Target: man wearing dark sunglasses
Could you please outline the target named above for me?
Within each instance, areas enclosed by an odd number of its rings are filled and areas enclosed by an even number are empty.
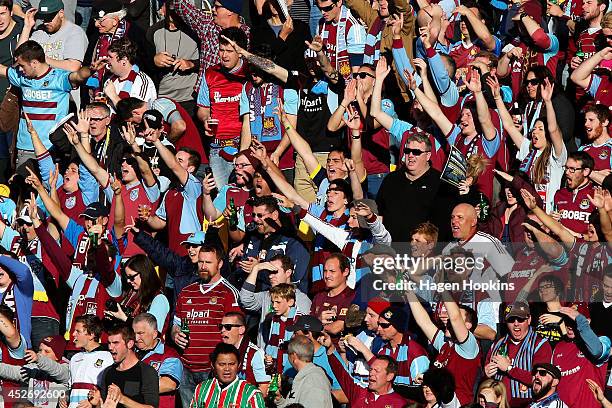
[[[378,354],[388,355],[395,359],[400,368],[394,380],[395,384],[413,385],[417,383],[417,378],[429,369],[430,361],[426,352],[406,331],[408,325],[409,315],[405,310],[396,306],[391,306],[381,312],[379,316],[377,334],[384,342]]]
[[[324,51],[333,66],[345,79],[349,79],[352,73],[355,72],[362,63],[365,44],[366,32],[364,27],[351,13],[350,9],[343,4],[343,0],[317,0],[316,5],[321,12],[323,17],[319,25],[319,32],[325,45]]]
[[[239,351],[239,357],[238,378],[245,380],[251,384],[257,384],[262,393],[266,394],[271,379],[270,375],[266,373],[264,361],[264,351],[250,341],[248,336],[245,336],[247,328],[244,315],[240,312],[228,312],[223,317],[221,322],[218,326],[222,343],[233,345]]]
[[[539,363],[547,363],[551,361],[552,351],[549,342],[537,335],[531,325],[531,315],[529,305],[524,302],[516,302],[508,307],[505,316],[505,321],[509,334],[496,341],[488,352],[484,372],[487,377],[502,381],[508,391],[508,399],[512,407],[523,406],[532,400],[532,395],[531,387],[533,383],[531,373],[533,368]]]
[[[568,408],[566,404],[559,396],[557,391],[562,375],[560,369],[553,364],[546,362],[535,364],[531,373],[532,377],[532,385],[533,401],[528,408]],[[587,405],[579,404],[574,406],[587,407]],[[577,386],[580,384],[574,384]]]

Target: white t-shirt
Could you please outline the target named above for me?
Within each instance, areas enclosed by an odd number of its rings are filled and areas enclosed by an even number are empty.
[[[554,206],[554,193],[559,190],[561,185],[561,180],[564,173],[563,166],[566,163],[568,154],[564,144],[560,155],[556,156],[554,148],[551,149],[551,154],[546,171],[546,176],[549,181],[545,184],[534,184],[536,190],[545,204],[545,209],[547,213],[552,213]],[[524,138],[516,158],[522,161],[529,155],[531,143],[530,139]],[[531,162],[529,170],[529,176],[532,180],[532,172],[534,169],[536,161],[541,154],[541,151],[537,151]]]

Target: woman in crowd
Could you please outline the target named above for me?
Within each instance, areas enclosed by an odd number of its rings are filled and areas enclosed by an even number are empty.
[[[161,281],[151,260],[145,254],[140,254],[132,257],[127,261],[124,267],[124,275],[128,285],[124,285],[124,292],[121,300],[117,306],[117,311],[107,310],[106,314],[116,319],[123,321],[129,321],[138,314],[147,312],[152,314],[156,319],[158,327],[163,333],[168,323],[169,302],[163,292],[163,286]]]
[[[520,170],[528,174],[530,180],[534,185],[538,194],[543,198],[546,207],[546,211],[551,212],[553,208],[554,193],[560,188],[564,165],[567,159],[567,150],[563,141],[563,136],[558,126],[552,101],[554,86],[547,78],[540,86],[540,95],[545,106],[545,117],[536,117],[532,129],[527,133],[524,129],[522,133],[517,129],[501,97],[498,79],[492,76],[487,79],[488,84],[491,88],[505,129],[518,149],[517,158],[521,161]]]

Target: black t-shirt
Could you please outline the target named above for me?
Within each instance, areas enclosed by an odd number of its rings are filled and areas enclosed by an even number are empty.
[[[138,363],[129,369],[124,371],[117,370],[117,364],[112,365],[104,372],[103,379],[101,386],[101,392],[103,399],[106,399],[109,385],[114,384],[120,388],[125,396],[141,404],[150,405],[157,408],[159,404],[159,377],[155,369],[139,360]],[[125,407],[119,403],[118,407]]]
[[[344,91],[344,81],[341,77],[337,84],[326,84],[322,81],[313,86],[313,84],[303,84],[305,77],[299,77],[294,75],[290,75],[287,82],[286,89],[295,89],[298,93],[300,100],[300,106],[298,112],[297,131],[309,144],[313,152],[328,152],[342,145],[342,137],[344,134],[344,129],[337,132],[328,132],[327,126],[331,113],[327,103],[327,95],[329,90],[341,96]]]
[[[0,64],[7,66],[13,66],[13,55],[18,39],[18,37],[21,32],[23,27],[23,23],[21,19],[15,18],[16,23],[11,32],[5,37],[0,40]],[[9,84],[8,79],[5,77],[0,77],[0,102],[4,97]]]

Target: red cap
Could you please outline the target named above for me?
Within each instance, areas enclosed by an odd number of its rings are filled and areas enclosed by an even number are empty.
[[[376,313],[380,315],[382,311],[390,307],[391,305],[389,302],[379,297],[375,297],[368,302],[367,306],[371,309]]]

